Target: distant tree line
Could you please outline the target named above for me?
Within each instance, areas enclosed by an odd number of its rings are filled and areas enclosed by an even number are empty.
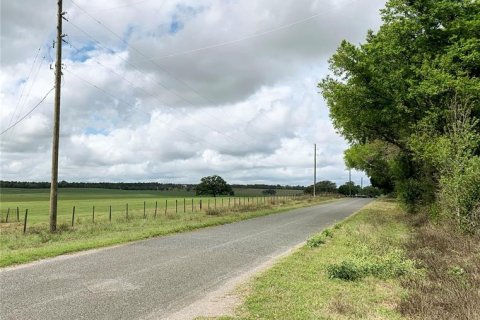
[[[157,190],[161,191],[178,190],[195,191],[197,187],[197,184],[181,184],[169,183],[147,182],[72,182],[62,181],[57,185],[61,188],[98,188],[109,189],[132,190]],[[9,181],[0,180],[0,188],[24,188],[29,189],[50,188],[50,183],[48,182]],[[300,186],[256,184],[248,184],[244,185],[238,184],[233,185],[229,185],[233,188],[266,189],[276,190],[279,189],[285,189],[304,190],[306,187]]]
[[[231,184],[232,188],[239,188],[260,189],[268,189],[279,190],[283,189],[294,190],[303,190],[307,187],[298,185],[294,186],[288,185],[282,185],[276,184],[278,185],[258,184],[247,184],[243,185],[237,184]]]
[[[326,181],[321,181],[315,184],[315,188],[316,194],[325,193],[335,193],[347,196],[358,196],[358,195],[371,197],[375,197],[379,196],[383,193],[381,189],[373,186],[367,186],[362,188],[361,186],[357,185],[353,182],[348,182],[338,187],[335,183],[331,181],[325,180]],[[304,193],[311,195],[313,194],[313,185],[304,188]]]
[[[117,183],[111,182],[72,182],[62,181],[57,185],[61,188],[100,188],[109,189],[132,190],[168,190],[181,189],[189,191],[195,189],[196,185],[192,184],[176,184],[170,183],[144,182],[137,182],[131,183],[121,182]],[[50,188],[50,182],[35,182],[13,181],[2,181],[0,183],[0,187],[5,188],[28,188],[32,189],[45,188]]]

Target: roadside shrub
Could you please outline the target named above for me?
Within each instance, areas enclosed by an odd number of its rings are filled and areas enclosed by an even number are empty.
[[[328,228],[322,231],[322,235],[324,235],[326,237],[331,237],[329,238],[333,237],[333,231],[330,229]]]
[[[314,236],[307,240],[307,246],[311,248],[319,247],[321,245],[326,243],[326,238],[331,237],[329,238],[333,237],[333,232],[332,230],[327,228],[328,229],[323,230],[321,233]]]
[[[330,279],[339,279],[347,281],[355,281],[359,279],[364,276],[364,268],[350,261],[343,261],[342,263],[329,265],[327,268],[327,272]]]
[[[219,216],[223,214],[224,212],[224,210],[216,208],[209,208],[205,210],[206,215],[215,216]]]
[[[307,246],[311,248],[319,247],[321,245],[326,243],[326,240],[324,235],[322,234],[318,234],[320,235],[316,235],[307,240]]]
[[[406,259],[403,252],[399,250],[395,250],[390,252],[383,256],[379,257],[375,259],[371,262],[367,262],[364,266],[364,274],[373,276],[379,278],[385,279],[389,278],[393,278],[405,275],[410,271],[414,271],[414,262],[410,260]]]
[[[470,159],[460,167],[456,167],[453,172],[447,174],[440,179],[441,190],[440,193],[440,203],[446,213],[454,216],[459,223],[462,229],[472,233],[478,231],[480,224],[480,158],[476,157]]]
[[[371,276],[382,279],[385,279],[399,277],[411,272],[413,273],[415,269],[413,261],[405,258],[404,253],[400,250],[394,250],[382,256],[377,256],[367,257],[362,260],[356,261],[344,261],[339,264],[335,264],[327,266],[327,272],[330,278],[336,278],[348,281],[354,281],[364,277]]]
[[[446,124],[442,133],[436,132],[430,122],[423,123],[419,128],[419,135],[410,139],[411,146],[417,158],[423,162],[425,166],[431,169],[436,181],[438,181],[437,191],[438,206],[436,214],[456,219],[460,227],[464,230],[472,233],[477,232],[480,226],[480,158],[478,154],[480,147],[480,119],[472,113],[473,103],[467,98],[454,97],[446,114]]]

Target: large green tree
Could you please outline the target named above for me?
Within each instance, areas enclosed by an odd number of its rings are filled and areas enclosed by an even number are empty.
[[[215,197],[219,195],[233,195],[234,193],[232,188],[224,179],[217,175],[210,176],[201,178],[201,182],[197,185],[196,190],[196,195],[211,195]]]
[[[344,40],[329,62],[333,74],[322,81],[319,85],[327,102],[335,128],[350,142],[351,147],[346,153],[347,165],[366,171],[372,179],[372,184],[386,190],[395,188],[401,199],[410,206],[433,201],[440,179],[438,168],[429,163],[419,151],[417,135],[428,122],[428,134],[434,137],[448,134],[452,110],[452,101],[457,99],[469,102],[468,114],[473,119],[480,118],[480,2],[473,0],[389,0],[382,14],[383,24],[377,32],[368,31],[365,43],[357,46]],[[480,142],[472,147],[472,157],[480,154]],[[478,126],[473,125],[470,129],[478,131]]]

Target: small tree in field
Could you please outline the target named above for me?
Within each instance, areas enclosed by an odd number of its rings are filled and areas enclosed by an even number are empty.
[[[224,179],[217,175],[212,175],[214,176],[203,177],[198,185],[196,189],[196,195],[211,195],[215,197],[218,195],[234,195],[232,187],[226,183]]]
[[[263,195],[272,196],[277,194],[275,193],[277,193],[275,189],[269,188],[270,189],[263,190],[262,193]]]

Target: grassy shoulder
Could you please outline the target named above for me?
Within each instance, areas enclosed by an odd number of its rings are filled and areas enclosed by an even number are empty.
[[[397,307],[405,293],[400,280],[403,275],[416,273],[413,262],[405,258],[406,254],[402,248],[409,239],[410,228],[405,221],[405,215],[394,201],[380,200],[369,205],[356,214],[308,241],[307,245],[281,261],[272,268],[253,280],[246,289],[248,293],[245,302],[237,311],[238,316],[234,319],[403,319]],[[219,319],[230,319],[225,316]]]
[[[75,225],[75,229],[71,228],[69,224],[59,224],[59,231],[55,233],[49,233],[45,225],[36,225],[29,228],[27,234],[23,235],[21,223],[15,224],[10,224],[8,228],[2,228],[0,235],[0,267],[24,263],[68,253],[118,244],[138,240],[196,229],[211,226],[225,224],[293,209],[318,204],[333,199],[330,197],[317,197],[315,200],[311,198],[278,201],[274,204],[267,204],[239,206],[230,210],[226,208],[215,210],[199,211],[187,213],[169,213],[165,215],[160,214],[155,218],[150,216],[144,219],[140,213],[128,218],[116,218],[110,223],[106,219],[93,223],[80,223]]]

